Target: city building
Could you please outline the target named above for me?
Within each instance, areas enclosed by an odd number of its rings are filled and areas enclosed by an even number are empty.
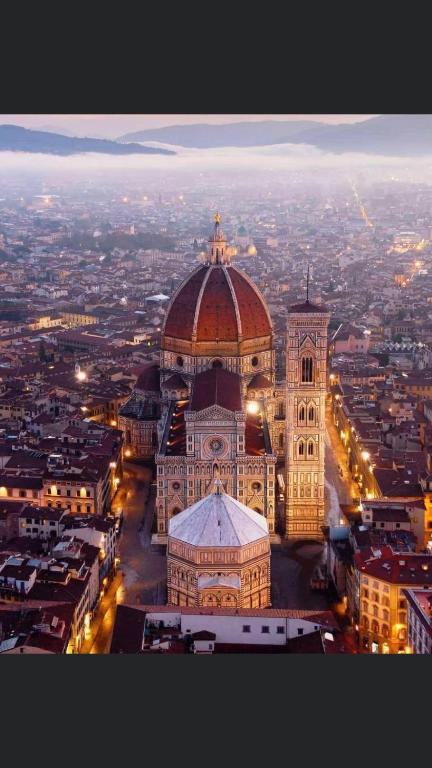
[[[404,594],[407,605],[408,643],[411,653],[416,654],[432,654],[432,589],[405,589]]]
[[[167,551],[168,603],[175,605],[256,608],[270,606],[270,542],[266,518],[247,507],[224,492],[221,480],[216,479],[211,492],[189,508],[170,519]]]
[[[408,635],[407,598],[405,591],[417,586],[429,590],[432,583],[432,556],[408,552],[396,552],[388,545],[380,548],[367,548],[354,555],[354,563],[359,579],[359,622],[360,648],[365,651],[375,653],[411,653]]]
[[[311,303],[307,295],[306,302],[291,307],[288,315],[287,360],[286,478],[286,532],[289,537],[321,539],[324,522],[325,412],[327,385],[327,332],[330,316],[324,307]]]
[[[119,411],[119,423],[125,436],[125,456],[155,456],[157,468],[157,542],[166,544],[170,518],[185,510],[210,492],[215,476],[220,479],[227,493],[266,518],[270,535],[276,533],[276,461],[282,458],[289,467],[289,502],[282,533],[295,537],[322,538],[324,494],[324,404],[326,389],[327,328],[329,315],[325,309],[308,302],[294,307],[290,315],[291,329],[296,322],[296,340],[289,329],[290,344],[296,343],[297,359],[290,358],[298,375],[294,382],[294,368],[289,368],[290,409],[299,401],[298,428],[296,435],[286,432],[287,412],[285,382],[276,381],[274,329],[266,302],[254,283],[247,275],[232,264],[226,237],[220,226],[220,216],[216,213],[214,230],[210,237],[205,261],[183,280],[172,296],[166,313],[161,335],[160,368],[148,366],[137,389]],[[293,502],[296,493],[305,503]],[[301,452],[304,441],[305,456]]]
[[[347,652],[340,631],[331,611],[315,611],[282,609],[202,608],[149,605],[138,606],[118,605],[110,653],[201,653],[321,653]]]

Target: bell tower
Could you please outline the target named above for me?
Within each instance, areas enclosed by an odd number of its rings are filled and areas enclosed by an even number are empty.
[[[305,303],[292,306],[288,315],[286,360],[287,370],[286,445],[285,449],[286,469],[286,488],[285,535],[289,538],[323,539],[322,525],[324,525],[325,409],[327,382],[327,335],[330,316],[326,308],[310,303],[308,289]]]

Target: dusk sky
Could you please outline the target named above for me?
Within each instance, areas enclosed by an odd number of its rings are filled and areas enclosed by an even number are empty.
[[[0,123],[8,123],[36,129],[64,130],[75,135],[115,138],[125,133],[148,128],[156,128],[169,125],[204,123],[218,124],[245,121],[276,120],[314,120],[329,123],[352,123],[367,119],[375,115],[369,115],[329,114],[325,115],[313,114],[272,114],[268,115],[246,114],[231,114],[227,115],[217,114],[157,114],[153,115],[147,114],[126,115],[110,114],[82,114],[78,115],[56,114],[40,114],[36,115],[14,114],[1,114]]]

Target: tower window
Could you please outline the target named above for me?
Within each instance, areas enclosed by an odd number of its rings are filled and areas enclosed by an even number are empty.
[[[179,367],[183,367],[184,362],[183,357],[179,356],[178,356],[176,360],[176,362]]]
[[[298,448],[298,452],[299,456],[304,456],[305,451],[305,447],[304,442],[303,440],[299,442]]]
[[[313,383],[313,361],[312,357],[303,357],[302,360],[302,378],[301,376],[302,383]]]
[[[254,356],[251,360],[251,364],[254,368],[255,367],[258,365],[259,361],[258,357]]]
[[[299,421],[302,421],[302,423],[305,419],[305,407],[303,406],[301,406],[299,410]]]
[[[308,456],[313,456],[314,454],[314,443],[311,441],[309,441],[308,444]]]
[[[279,435],[279,448],[283,448],[284,446],[284,435],[285,434],[281,433]]]
[[[315,417],[315,410],[313,406],[312,405],[309,409],[309,417],[308,415],[309,421],[313,422]]]

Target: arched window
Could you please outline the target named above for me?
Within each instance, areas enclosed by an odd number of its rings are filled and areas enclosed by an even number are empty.
[[[308,456],[313,456],[314,454],[315,448],[314,443],[311,439],[308,443]]]
[[[302,383],[313,383],[313,361],[312,357],[302,357],[302,372],[301,379]]]
[[[216,369],[217,368],[222,368],[223,366],[223,364],[221,360],[214,360],[212,364],[212,368]]]
[[[309,409],[308,418],[310,422],[313,422],[315,418],[315,410],[313,406],[310,406]]]
[[[299,410],[299,420],[300,422],[304,422],[305,418],[305,407],[302,405]]]
[[[284,435],[285,434],[281,433],[279,435],[279,448],[281,448],[281,450],[284,446]]]
[[[284,418],[285,417],[284,404],[283,402],[279,402],[278,405],[278,415],[280,418]]]
[[[298,444],[298,455],[300,456],[304,456],[305,450],[305,445],[303,440],[300,440]]]
[[[178,515],[177,514],[181,511],[179,507],[174,507],[174,509],[172,511],[172,516]]]

